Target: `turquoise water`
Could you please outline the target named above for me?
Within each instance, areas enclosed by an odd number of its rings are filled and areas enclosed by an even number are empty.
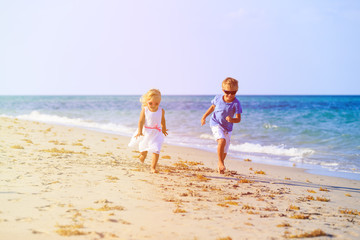
[[[242,122],[234,125],[231,145],[229,154],[240,159],[250,158],[255,162],[259,162],[278,165],[305,167],[316,173],[337,176],[354,179],[360,179],[360,96],[238,96],[243,108]],[[135,131],[141,107],[138,96],[0,96],[0,115],[4,116],[87,128],[99,131],[104,131],[129,136]],[[200,119],[209,106],[213,96],[163,96],[161,104],[166,111],[166,118],[169,135],[166,139],[167,143],[198,148],[215,152],[216,144],[212,137],[208,124],[200,127]]]

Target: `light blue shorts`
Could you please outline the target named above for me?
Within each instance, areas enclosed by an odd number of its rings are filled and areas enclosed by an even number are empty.
[[[227,153],[230,145],[231,133],[233,132],[228,132],[226,131],[218,125],[214,126],[211,126],[211,129],[214,137],[216,141],[222,138],[226,140],[225,148],[224,149],[224,153]]]

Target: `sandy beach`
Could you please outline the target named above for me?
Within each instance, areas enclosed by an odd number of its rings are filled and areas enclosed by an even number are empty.
[[[217,159],[215,153],[184,147],[164,145],[159,159],[158,174],[151,174],[149,170],[150,158],[146,159],[144,164],[139,163],[137,150],[126,147],[130,138],[82,129],[0,117],[0,240],[28,239],[32,240],[51,239],[231,239],[274,239],[318,237],[315,239],[360,239],[360,182],[341,178],[323,176],[306,173],[304,169],[257,164],[248,159],[237,160],[230,158],[226,160],[227,172],[223,175],[216,173]]]

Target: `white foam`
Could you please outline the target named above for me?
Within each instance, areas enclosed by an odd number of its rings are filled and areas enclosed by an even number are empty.
[[[263,146],[259,144],[245,143],[244,144],[236,145],[230,145],[230,150],[248,153],[259,153],[275,155],[283,156],[296,157],[303,157],[308,156],[314,154],[315,151],[311,149],[305,148],[287,148],[284,144],[277,146],[273,145]]]
[[[119,124],[111,123],[105,123],[103,124],[79,118],[70,118],[56,115],[44,114],[37,111],[33,111],[29,114],[19,115],[16,118],[24,120],[36,121],[41,122],[56,124],[75,126],[80,127],[99,130],[103,131],[107,131],[126,135],[130,135],[136,130],[124,126]]]
[[[275,129],[279,127],[277,125],[273,125],[269,123],[265,123],[264,125],[263,123],[263,127],[267,129],[273,129],[271,128]]]
[[[214,140],[214,139],[213,135],[209,134],[201,134],[200,137],[201,139],[205,139]]]
[[[332,169],[339,168],[337,167],[341,165],[339,163],[327,162],[319,160],[313,159],[308,159],[300,157],[293,157],[289,159],[289,161],[303,164],[318,165],[319,165],[325,168]]]
[[[321,162],[320,165],[330,167],[338,167],[340,164],[339,163],[329,162]]]

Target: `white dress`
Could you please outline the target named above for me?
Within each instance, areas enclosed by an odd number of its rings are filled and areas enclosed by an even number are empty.
[[[144,107],[145,113],[145,123],[142,131],[144,136],[142,136],[135,138],[138,132],[137,129],[132,137],[128,146],[130,147],[134,147],[138,146],[140,153],[145,151],[152,152],[158,154],[160,153],[161,148],[164,141],[164,135],[162,132],[161,126],[162,112],[162,108],[158,106],[158,110],[155,112],[151,112],[148,107]]]

